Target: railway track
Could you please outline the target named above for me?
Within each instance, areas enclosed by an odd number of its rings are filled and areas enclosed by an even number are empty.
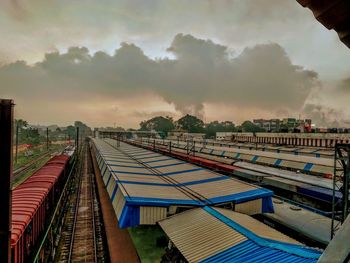
[[[72,196],[67,213],[62,233],[56,262],[106,262],[105,256],[102,226],[101,221],[95,188],[94,176],[90,158],[91,158],[90,153],[87,146],[85,144],[82,150],[81,159],[77,173],[77,182],[75,185],[75,195]]]
[[[11,179],[12,182],[18,179],[19,178],[33,167],[38,162],[42,160],[50,154],[51,153],[47,152],[41,155],[37,158],[31,161],[19,168],[14,171],[12,176]]]

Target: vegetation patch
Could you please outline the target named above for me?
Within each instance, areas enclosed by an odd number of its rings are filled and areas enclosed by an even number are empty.
[[[128,229],[139,256],[142,263],[156,263],[161,261],[161,257],[165,254],[165,248],[167,244],[163,241],[167,239],[166,238],[165,234],[159,226],[146,226],[142,225],[144,226],[139,226]]]

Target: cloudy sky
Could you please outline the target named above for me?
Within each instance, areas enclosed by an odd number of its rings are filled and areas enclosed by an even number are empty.
[[[185,113],[196,114],[206,121],[219,120],[231,120],[238,124],[246,119],[278,117],[311,117],[321,126],[331,125],[350,126],[350,102],[350,50],[340,42],[336,33],[328,30],[318,23],[309,10],[302,7],[294,0],[148,0],[141,1],[131,0],[87,0],[83,1],[61,0],[1,0],[0,5],[0,97],[15,98],[17,117],[25,118],[32,123],[65,125],[79,119],[93,126],[114,126],[137,127],[140,121],[158,115],[168,115],[177,118]]]

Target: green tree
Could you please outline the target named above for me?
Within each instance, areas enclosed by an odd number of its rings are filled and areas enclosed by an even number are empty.
[[[30,127],[26,128],[28,129],[22,129],[20,135],[22,143],[23,142],[30,144],[37,145],[39,144],[41,140],[40,135],[38,129]]]
[[[75,128],[79,127],[79,133],[81,138],[86,138],[84,137],[90,136],[92,135],[92,131],[90,127],[87,126],[87,125],[80,121],[75,121],[74,126]]]
[[[242,132],[263,132],[266,131],[262,128],[261,128],[250,121],[244,121],[241,125]]]
[[[209,123],[206,128],[206,134],[208,138],[215,137],[217,131],[218,132],[232,132],[236,131],[236,128],[234,123],[230,121],[218,122],[219,121],[214,121],[210,123]]]
[[[76,130],[74,126],[70,125],[68,127],[67,125],[66,132],[67,132],[67,136],[72,139],[75,139],[76,135]]]
[[[193,116],[188,114],[184,116],[177,121],[177,124],[180,128],[185,130],[191,133],[201,133],[205,131],[204,126],[204,122],[200,119],[195,116]]]
[[[20,119],[17,120],[16,118],[15,122],[15,126],[18,127],[20,128],[18,129],[22,129],[27,127],[28,126],[28,122],[24,120]]]
[[[42,139],[37,128],[34,128],[29,126],[27,121],[20,119],[16,120],[15,119],[15,124],[17,128],[18,126],[18,140],[19,144],[30,144],[35,145],[39,144],[42,140]]]
[[[167,117],[166,117],[159,116],[155,117],[146,121],[142,121],[140,124],[140,130],[143,131],[149,131],[154,130],[160,132],[160,131],[165,133],[166,134],[170,131],[174,129],[175,126],[174,125],[172,118],[167,116]]]

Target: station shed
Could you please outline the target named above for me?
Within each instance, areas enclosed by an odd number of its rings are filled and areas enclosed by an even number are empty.
[[[206,207],[192,209],[160,221],[159,224],[171,241],[170,244],[174,245],[188,262],[316,262],[322,253],[320,250],[307,247],[289,237],[258,221],[247,215],[221,208],[204,206]]]
[[[121,142],[109,139],[104,140],[94,139],[93,143],[96,148],[96,156],[101,174],[121,228],[143,225],[153,225],[160,220],[177,213],[194,207],[215,206],[226,207],[249,215],[273,212],[272,198],[273,192],[269,190],[244,182],[235,179],[180,160]]]

